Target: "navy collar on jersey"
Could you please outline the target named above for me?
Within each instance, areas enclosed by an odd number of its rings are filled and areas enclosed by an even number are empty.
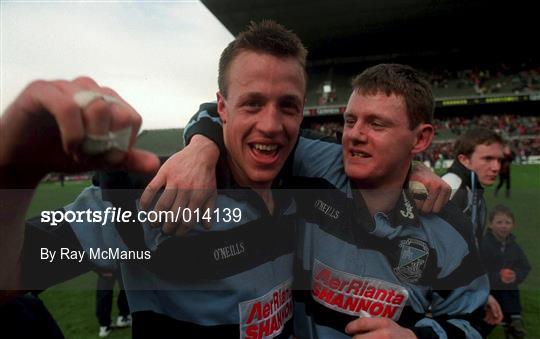
[[[470,188],[471,188],[471,173],[472,171],[466,168],[456,157],[451,166],[448,170],[447,172],[455,173],[457,175],[463,180],[463,184]],[[481,183],[477,180],[476,181],[476,188],[480,189],[484,189]]]
[[[400,226],[412,226],[417,227],[421,226],[421,222],[419,218],[419,213],[414,200],[409,193],[407,188],[409,182],[408,175],[399,198],[393,209],[389,213],[379,212],[375,215],[379,215],[387,219],[391,227],[396,228]],[[351,188],[353,197],[351,209],[353,210],[352,216],[353,220],[356,225],[361,225],[364,230],[371,233],[375,230],[376,226],[374,218],[372,217],[360,192],[351,180]]]
[[[238,201],[246,201],[253,205],[260,210],[262,215],[269,216],[269,212],[267,207],[263,200],[253,189],[239,185],[235,180],[229,166],[225,154],[219,159],[216,171],[217,186],[220,193]],[[291,170],[292,157],[291,161],[287,160],[284,166],[272,183],[272,193],[274,201],[274,216],[290,214],[296,212],[296,207],[292,195],[285,189],[287,186],[287,179]]]

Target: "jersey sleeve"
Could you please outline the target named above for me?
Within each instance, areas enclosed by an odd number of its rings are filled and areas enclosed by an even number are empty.
[[[437,333],[444,334],[449,338],[482,338],[479,330],[483,321],[484,309],[489,293],[489,281],[483,267],[475,238],[472,232],[472,226],[469,219],[452,204],[448,204],[440,215],[445,221],[452,225],[459,236],[459,241],[463,246],[463,250],[459,250],[458,241],[451,247],[455,250],[440,251],[439,259],[442,268],[432,288],[432,317],[421,319],[416,326],[429,325]]]
[[[344,169],[342,157],[342,145],[320,139],[313,139],[301,136],[296,147],[294,152],[293,175],[314,178],[324,178],[338,188],[343,188],[348,181]]]
[[[217,109],[217,103],[213,102],[201,104],[197,113],[193,116],[185,127],[183,136],[185,145],[188,145],[192,137],[197,134],[206,136],[216,144],[222,152],[225,150],[224,146],[222,124]]]

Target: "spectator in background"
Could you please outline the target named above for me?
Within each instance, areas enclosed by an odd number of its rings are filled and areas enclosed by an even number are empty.
[[[493,131],[483,128],[474,128],[464,133],[454,144],[454,162],[442,179],[452,187],[451,201],[457,204],[459,208],[471,218],[476,238],[479,244],[483,236],[487,211],[486,203],[483,195],[483,187],[492,185],[495,181],[500,169],[500,163],[503,156],[503,139]],[[486,315],[481,331],[482,335],[487,336],[495,324],[499,323],[502,319],[501,309],[494,297],[490,294],[486,307]]]
[[[98,275],[96,293],[96,314],[100,327],[98,335],[101,337],[107,337],[112,331],[111,316],[113,296],[115,282],[117,279],[120,290],[117,299],[117,304],[119,315],[114,327],[119,328],[123,328],[131,326],[131,318],[128,303],[121,276],[120,271],[118,269],[111,271],[101,271],[97,272]]]
[[[503,157],[503,141],[502,137],[491,130],[483,128],[474,128],[464,133],[461,137],[457,139],[454,145],[454,162],[442,179],[448,183],[452,189],[452,194],[450,199],[460,207],[464,212],[470,216],[474,226],[477,239],[480,240],[484,234],[485,220],[487,213],[486,203],[483,194],[484,186],[491,186],[496,180],[501,167],[501,161]]]
[[[499,182],[494,192],[495,197],[497,197],[498,192],[501,187],[506,183],[506,188],[505,195],[508,199],[511,194],[511,178],[510,174],[511,170],[511,164],[515,157],[515,154],[509,145],[505,145],[503,149],[503,158],[501,161],[501,168],[499,174]]]
[[[525,338],[526,334],[525,328],[521,314],[522,310],[518,285],[522,283],[527,276],[531,268],[526,256],[521,248],[517,243],[511,230],[516,226],[514,216],[511,210],[507,207],[502,205],[497,205],[491,212],[489,216],[489,231],[483,239],[480,247],[482,256],[489,276],[491,288],[491,293],[499,303],[502,309],[504,316],[504,320],[502,324],[507,338]]]

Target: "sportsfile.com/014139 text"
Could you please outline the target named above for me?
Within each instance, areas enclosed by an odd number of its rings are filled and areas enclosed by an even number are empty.
[[[56,226],[64,222],[72,223],[79,222],[97,223],[103,226],[110,222],[131,222],[138,221],[142,223],[148,222],[155,223],[164,223],[168,222],[179,223],[183,222],[187,223],[194,222],[198,223],[205,222],[222,222],[226,223],[233,222],[239,222],[242,218],[242,212],[240,208],[190,209],[180,207],[175,211],[147,211],[141,210],[134,214],[131,210],[125,210],[121,208],[112,207],[108,207],[104,210],[97,210],[93,211],[89,209],[82,211],[42,211],[40,215],[40,222],[47,223],[52,226]]]

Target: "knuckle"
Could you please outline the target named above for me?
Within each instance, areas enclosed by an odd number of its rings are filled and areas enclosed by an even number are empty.
[[[136,112],[132,114],[131,119],[132,123],[137,127],[140,127],[142,123],[142,117]]]
[[[83,112],[84,116],[88,119],[96,119],[96,121],[107,119],[110,119],[111,115],[111,113],[106,102],[102,100],[95,100],[89,104],[88,108],[84,109]]]
[[[58,115],[59,117],[63,117],[66,119],[80,119],[80,113],[75,114],[73,113],[80,112],[80,109],[78,105],[72,100],[61,100],[63,101],[58,101],[56,102],[57,112],[54,112],[53,115]]]
[[[86,88],[98,86],[96,82],[91,78],[88,76],[79,76],[74,79],[73,78],[73,83]]]
[[[103,87],[101,87],[101,93],[108,95],[119,97],[118,93],[113,89],[109,87],[105,86]]]
[[[131,125],[132,123],[132,118],[129,113],[122,109],[117,105],[113,105],[112,111],[112,125],[116,128],[114,129],[119,129],[127,127]]]
[[[154,194],[162,187],[161,176],[161,170],[156,176],[147,186],[145,190],[146,191],[150,191],[148,192]]]
[[[33,81],[28,84],[25,90],[25,92],[32,92],[37,91],[43,88],[44,87],[48,86],[52,83],[44,80],[39,79]]]

